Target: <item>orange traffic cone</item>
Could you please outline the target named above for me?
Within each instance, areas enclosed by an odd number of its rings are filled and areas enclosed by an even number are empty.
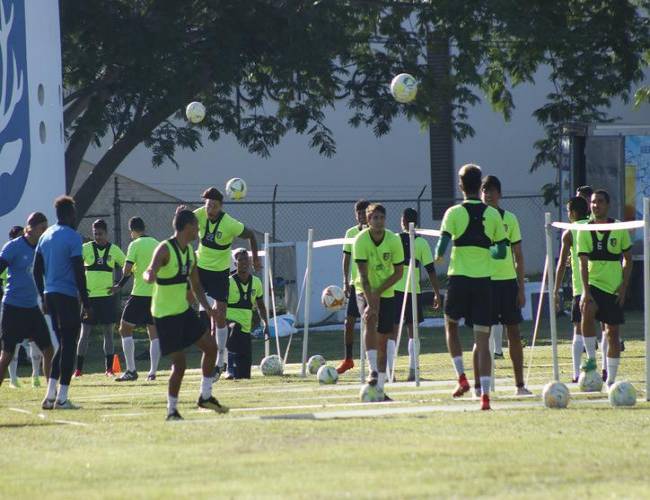
[[[115,375],[120,374],[122,371],[119,355],[118,354],[114,354],[113,361],[112,370]]]

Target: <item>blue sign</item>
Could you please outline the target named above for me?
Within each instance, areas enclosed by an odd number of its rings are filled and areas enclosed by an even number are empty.
[[[24,0],[0,0],[0,217],[15,209],[23,196],[30,168],[31,154],[26,45],[26,25]]]

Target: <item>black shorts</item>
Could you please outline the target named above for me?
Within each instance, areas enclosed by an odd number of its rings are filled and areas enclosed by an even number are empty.
[[[577,324],[581,323],[582,316],[580,306],[581,297],[582,296],[578,295],[573,297],[572,303],[571,314],[571,321],[573,324]]]
[[[185,312],[175,315],[158,318],[154,317],[154,322],[159,340],[162,355],[167,355],[185,350],[200,339],[206,331],[195,310],[188,308]]]
[[[394,324],[398,326],[400,319],[405,292],[395,291],[394,299],[395,303]],[[404,324],[413,324],[412,305],[412,294],[408,292],[406,302],[406,307],[404,315]],[[421,294],[417,294],[417,305],[416,303],[417,310],[418,324],[421,323],[424,317]]]
[[[386,298],[380,298],[377,327],[377,332],[383,334],[389,335],[392,334],[394,325],[394,318],[395,312],[394,297]],[[364,295],[360,294],[356,294],[359,311],[365,310],[367,304]]]
[[[127,300],[123,311],[121,320],[126,323],[133,325],[153,325],[153,318],[151,314],[151,297],[145,296],[135,296],[131,295]]]
[[[444,312],[449,318],[456,321],[465,318],[466,324],[472,324],[482,326],[490,326],[492,322],[491,297],[492,288],[490,278],[473,278],[462,276],[449,276],[449,284],[445,303]]]
[[[350,295],[348,300],[346,317],[352,317],[356,319],[360,318],[359,310],[356,298],[356,293],[354,285],[350,285]]]
[[[106,325],[115,323],[116,317],[115,302],[115,298],[112,296],[98,297],[93,297],[89,298],[91,313],[90,317],[86,319],[82,319],[82,324],[93,325]]]
[[[79,300],[75,297],[55,292],[55,293],[45,293],[45,300],[48,312],[51,318],[53,330],[60,335],[64,330],[73,331],[78,335],[81,324],[80,309],[81,311]]]
[[[492,297],[491,296],[492,325],[519,325],[523,320],[521,310],[517,302],[519,288],[516,278],[509,280],[495,280],[491,281]]]
[[[227,303],[229,290],[229,282],[230,272],[229,270],[219,271],[211,271],[198,267],[199,278],[206,294],[217,301]]]
[[[608,293],[594,286],[590,286],[590,291],[597,307],[595,319],[608,325],[617,325],[624,324],[624,315],[622,307],[616,302],[617,295]]]
[[[1,331],[2,335],[2,350],[6,352],[14,353],[16,345],[27,339],[35,342],[41,351],[52,346],[49,330],[44,317],[39,307],[26,307],[26,308],[14,306],[4,303],[2,307]]]

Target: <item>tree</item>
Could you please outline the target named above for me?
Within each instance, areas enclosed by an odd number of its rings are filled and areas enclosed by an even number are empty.
[[[474,133],[467,114],[482,92],[495,109],[508,120],[514,107],[512,87],[532,80],[540,65],[550,65],[557,89],[534,114],[547,130],[534,166],[553,162],[557,125],[561,120],[605,117],[602,110],[614,96],[627,97],[632,83],[641,78],[641,54],[649,48],[648,25],[642,11],[626,2],[518,0],[463,2],[454,1],[292,0],[97,0],[91,2],[60,0],[65,96],[64,120],[67,137],[66,160],[67,186],[69,190],[90,143],[111,145],[76,194],[79,213],[83,215],[116,168],[137,145],[143,143],[151,150],[154,167],[173,158],[177,147],[195,149],[201,145],[201,129],[213,140],[230,133],[248,150],[265,157],[290,129],[307,136],[311,147],[328,156],[336,153],[335,139],[325,122],[326,110],[343,101],[351,110],[351,126],[368,126],[379,136],[389,132],[392,120],[401,113],[426,125],[436,122],[440,106],[450,101],[453,136],[460,140]],[[406,105],[395,103],[386,86],[395,73],[409,71],[421,81],[416,102]],[[450,71],[445,78],[427,65],[427,47],[451,44]],[[197,127],[188,125],[182,118],[183,107],[193,99],[205,103],[208,117]]]

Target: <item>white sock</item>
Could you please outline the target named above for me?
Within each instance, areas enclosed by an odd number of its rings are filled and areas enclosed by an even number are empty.
[[[503,325],[495,325],[491,327],[491,333],[493,337],[494,345],[494,352],[498,354],[503,354],[502,350],[503,340]]]
[[[171,413],[177,409],[178,399],[178,397],[173,397],[175,396],[168,395],[167,398],[167,408],[168,414]]]
[[[133,337],[132,336],[128,337],[122,337],[122,345],[127,367],[127,371],[135,371],[136,367],[134,353],[135,349]]]
[[[151,362],[149,374],[155,375],[157,371],[161,355],[160,348],[160,343],[158,337],[150,341],[150,360]]]
[[[453,364],[457,375],[459,377],[464,373],[465,373],[464,369],[463,360],[462,356],[452,357]]]
[[[65,402],[68,398],[68,393],[69,385],[60,385],[58,394],[58,398],[57,398],[59,402]]]
[[[585,342],[584,343],[584,338],[582,335],[574,334],[572,346],[572,350],[573,372],[574,378],[578,378],[580,373],[581,359],[582,354]]]
[[[218,347],[218,351],[216,364],[219,368],[226,364],[227,356],[226,346],[228,335],[228,327],[222,328],[216,328],[216,334]]]
[[[596,337],[584,337],[584,341],[585,347],[587,353],[587,357],[590,359],[595,359],[596,357]]]
[[[387,340],[387,373],[392,374],[395,361],[396,349],[396,341],[391,339]]]
[[[602,332],[601,343],[602,366],[602,369],[607,370],[608,370],[608,356],[607,358],[608,352],[608,340],[605,332]]]
[[[43,356],[42,353],[38,347],[35,342],[30,342],[30,357],[32,365],[32,376],[40,376],[41,372],[41,365]]]
[[[208,399],[212,396],[212,391],[213,377],[208,377],[202,376],[200,389],[200,393],[203,400]]]
[[[480,380],[481,390],[482,395],[489,395],[490,390],[491,386],[491,376],[480,376]]]
[[[48,386],[46,395],[46,399],[50,400],[54,400],[56,398],[57,394],[57,383],[58,383],[57,379],[51,378],[49,379],[48,380]]]
[[[409,338],[408,344],[409,364],[409,369],[414,371],[416,366],[415,359],[414,344],[413,339]]]
[[[386,377],[386,373],[384,372],[380,372],[378,375],[377,388],[381,391],[383,391],[385,383]]]
[[[617,374],[618,368],[620,364],[620,358],[608,358],[607,363],[608,369],[607,376],[607,380],[606,382],[609,387],[614,384]]]
[[[370,372],[376,372],[377,370],[377,350],[375,349],[371,349],[366,351]]]

